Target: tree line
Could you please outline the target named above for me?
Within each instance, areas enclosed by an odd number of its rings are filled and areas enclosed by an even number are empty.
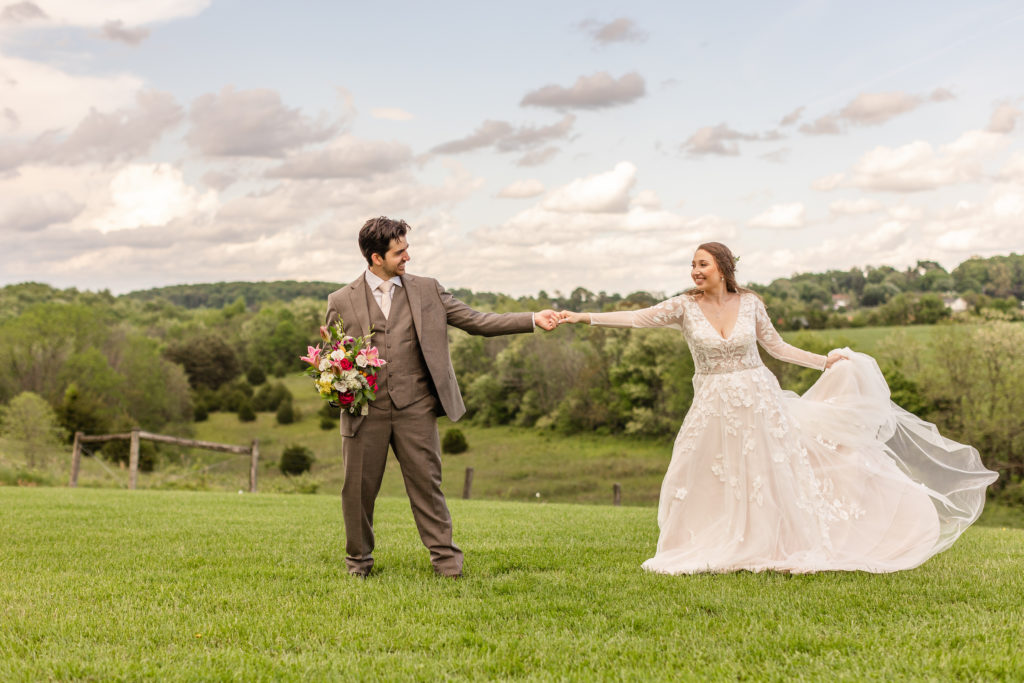
[[[148,290],[120,296],[27,283],[0,288],[0,405],[5,407],[4,429],[11,433],[13,416],[49,409],[50,436],[126,430],[134,426],[188,436],[195,422],[216,411],[231,411],[248,420],[260,411],[276,411],[280,422],[296,419],[287,388],[273,379],[303,370],[298,355],[317,340],[326,296],[338,283],[220,283]],[[894,391],[894,400],[958,438],[978,446],[989,462],[1015,473],[1023,463],[1024,369],[1020,300],[1024,292],[1024,256],[1011,255],[967,260],[950,272],[927,260],[903,271],[887,267],[800,274],[755,288],[780,329],[839,328],[872,324],[902,325],[948,321],[927,345],[905,340],[887,345],[878,358]],[[568,326],[553,333],[482,339],[451,330],[453,360],[465,395],[469,418],[481,424],[511,424],[563,432],[622,433],[644,438],[667,438],[674,434],[692,399],[692,360],[681,334],[665,330],[638,331]],[[555,308],[592,311],[641,308],[661,300],[661,293],[636,292],[625,296],[576,288],[571,292],[519,297],[461,289],[453,293],[474,308],[499,312]],[[800,392],[813,382],[816,372],[766,359],[785,387]],[[820,353],[841,344],[841,328],[831,335],[802,335],[793,342]],[[968,311],[954,315],[941,299],[956,293],[968,303]],[[846,308],[835,308],[836,294],[846,297]],[[15,399],[27,393],[42,400],[23,399],[12,409]],[[330,429],[333,417],[323,414],[320,424]],[[110,445],[113,459],[126,456]]]

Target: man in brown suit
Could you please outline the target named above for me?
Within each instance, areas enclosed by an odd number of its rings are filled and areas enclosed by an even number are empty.
[[[375,501],[383,477],[389,444],[398,459],[418,530],[436,572],[447,577],[462,576],[463,554],[453,543],[451,518],[441,488],[441,459],[436,417],[446,415],[455,422],[466,412],[448,350],[447,325],[452,325],[473,334],[488,336],[532,332],[535,325],[549,331],[557,326],[556,312],[494,314],[475,311],[444,290],[436,280],[407,274],[404,267],[410,259],[406,234],[411,228],[403,221],[381,217],[366,221],[357,238],[369,268],[351,283],[329,295],[326,319],[328,326],[341,319],[349,336],[363,336],[373,331],[372,343],[387,362],[377,374],[377,392],[366,416],[354,416],[342,411],[341,427],[345,473],[342,501],[346,538],[346,565],[350,574],[365,577],[373,567],[374,534],[372,526]]]

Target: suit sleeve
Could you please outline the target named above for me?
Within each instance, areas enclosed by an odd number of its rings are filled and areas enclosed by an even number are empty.
[[[325,324],[329,327],[341,317],[338,308],[337,301],[337,297],[333,295],[328,297],[326,316],[325,314]]]
[[[487,313],[476,311],[443,289],[438,281],[434,281],[437,291],[446,314],[447,324],[463,330],[471,334],[486,336],[495,336],[509,334],[532,332],[534,328],[532,313]]]

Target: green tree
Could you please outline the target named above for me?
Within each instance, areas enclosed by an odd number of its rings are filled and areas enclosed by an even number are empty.
[[[29,469],[44,465],[47,453],[59,447],[65,435],[50,404],[42,397],[32,392],[22,392],[12,400],[0,414],[0,433],[12,440],[20,447]]]
[[[239,375],[240,371],[240,364],[235,350],[221,337],[211,333],[205,333],[171,345],[167,349],[165,353],[168,359],[181,365],[187,374],[190,385],[195,388],[204,387],[215,389]]]

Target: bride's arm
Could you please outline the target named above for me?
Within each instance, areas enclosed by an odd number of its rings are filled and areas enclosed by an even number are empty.
[[[800,349],[785,342],[773,326],[762,301],[758,300],[756,304],[756,331],[758,341],[770,355],[780,360],[815,369],[823,370],[829,365],[827,357]]]
[[[674,297],[648,308],[632,311],[618,311],[603,313],[582,313],[562,312],[562,322],[576,323],[581,322],[596,326],[603,326],[625,328],[670,327],[682,330],[683,305],[679,297]]]

